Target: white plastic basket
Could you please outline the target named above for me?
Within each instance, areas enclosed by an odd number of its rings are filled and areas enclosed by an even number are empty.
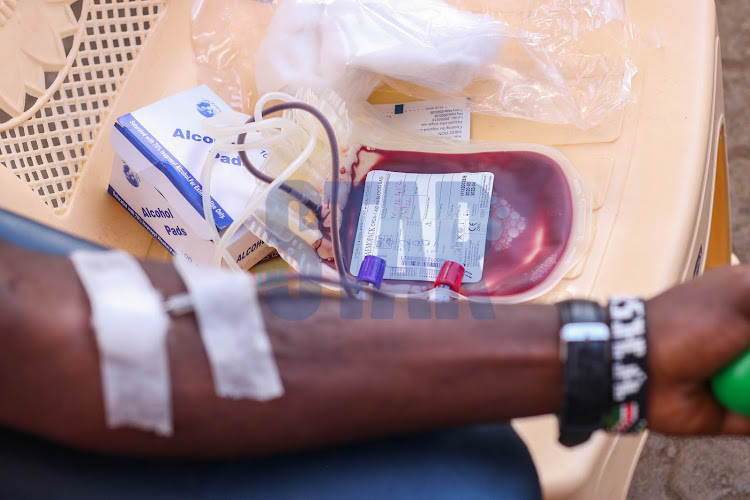
[[[63,215],[69,210],[80,178],[86,170],[91,151],[100,133],[104,132],[102,125],[153,28],[164,11],[166,0],[77,0],[0,0],[0,46],[4,60],[10,64],[9,73],[0,78],[0,166],[7,168],[20,179],[57,215]]]

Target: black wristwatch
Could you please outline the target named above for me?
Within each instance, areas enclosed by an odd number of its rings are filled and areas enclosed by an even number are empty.
[[[557,304],[561,319],[560,342],[560,355],[564,370],[564,394],[562,406],[558,416],[560,433],[559,442],[569,448],[587,441],[593,432],[603,427],[604,417],[610,406],[612,389],[610,331],[605,309],[596,302],[582,300],[568,300]]]

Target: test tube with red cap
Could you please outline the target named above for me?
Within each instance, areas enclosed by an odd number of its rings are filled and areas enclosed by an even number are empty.
[[[364,258],[357,276],[357,283],[363,286],[379,289],[381,287],[386,268],[386,261],[382,258],[372,255],[367,255]],[[355,296],[362,301],[366,295],[364,291],[360,290]]]
[[[465,273],[465,268],[459,263],[452,261],[446,261],[442,266],[434,283],[435,292],[433,300],[436,302],[450,302],[451,296],[447,291],[459,292]]]

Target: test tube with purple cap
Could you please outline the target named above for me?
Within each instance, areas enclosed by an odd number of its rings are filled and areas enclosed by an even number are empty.
[[[386,261],[382,258],[372,255],[367,255],[364,258],[357,276],[357,283],[365,287],[380,289],[386,269]],[[366,293],[362,289],[355,294],[358,299],[362,300],[366,297]]]

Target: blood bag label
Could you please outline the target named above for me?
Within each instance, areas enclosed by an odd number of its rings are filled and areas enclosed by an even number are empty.
[[[412,132],[419,132],[429,135],[452,139],[466,144],[470,141],[471,125],[471,103],[467,98],[462,104],[455,101],[422,101],[399,104],[388,104],[374,105],[375,109],[379,109],[395,128]]]
[[[368,174],[365,183],[362,206],[350,269],[356,277],[365,255],[375,255],[386,260],[387,266],[384,278],[393,280],[434,281],[444,261],[453,261],[462,264],[466,270],[464,283],[477,283],[482,277],[494,173],[419,174],[373,170]]]

